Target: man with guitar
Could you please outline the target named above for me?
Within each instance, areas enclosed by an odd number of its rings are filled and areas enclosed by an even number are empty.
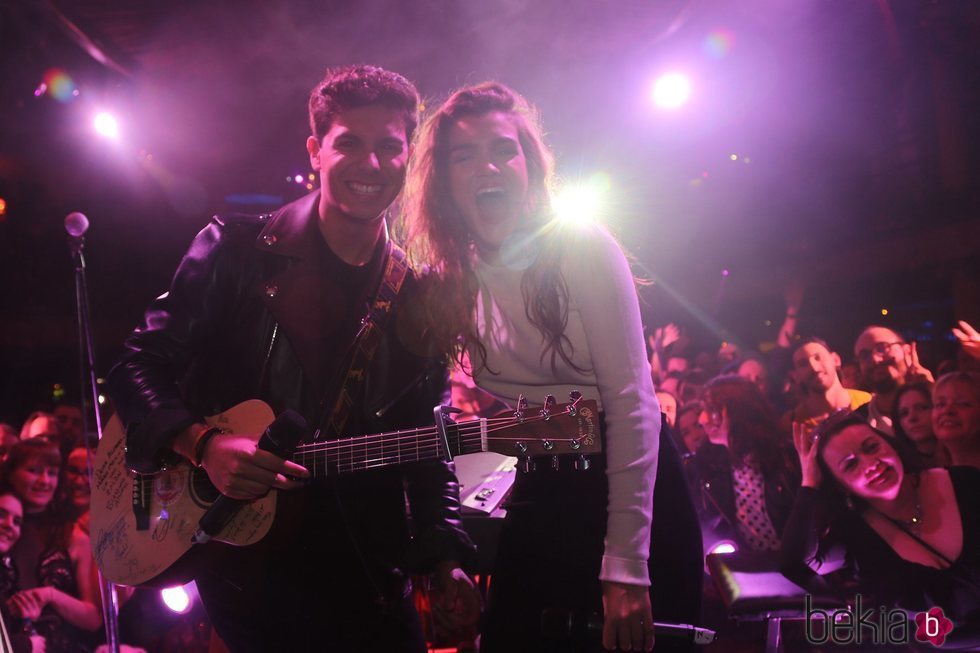
[[[202,561],[194,576],[215,629],[232,651],[425,651],[425,645],[406,575],[415,570],[432,570],[446,605],[459,605],[477,595],[458,563],[472,556],[472,547],[459,522],[458,488],[450,467],[441,461],[389,466],[309,484],[310,470],[259,447],[259,433],[226,432],[203,421],[246,400],[260,398],[278,414],[291,408],[309,423],[307,442],[432,424],[434,404],[447,403],[447,375],[443,361],[432,355],[420,324],[410,313],[420,281],[387,235],[386,210],[402,189],[411,138],[418,121],[418,93],[402,76],[368,65],[331,70],[312,92],[309,105],[312,134],[306,143],[312,166],[320,178],[320,190],[264,216],[218,216],[197,236],[178,268],[169,291],[151,304],[141,325],[126,341],[124,356],[109,375],[110,392],[126,429],[126,464],[147,475],[185,459],[202,468],[216,489],[231,499],[253,501],[280,489],[273,529],[257,544],[239,547],[213,542],[191,549]],[[177,485],[159,482],[154,492],[170,501]],[[95,546],[97,559],[106,554],[110,539],[104,531]],[[405,496],[412,513],[408,524]]]

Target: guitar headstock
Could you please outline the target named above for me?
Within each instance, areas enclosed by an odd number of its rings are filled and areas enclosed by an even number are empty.
[[[596,401],[584,399],[575,392],[569,403],[557,404],[550,394],[541,409],[529,409],[522,395],[519,401],[517,411],[502,413],[495,418],[488,420],[486,450],[510,456],[523,457],[542,455],[583,455],[601,452],[602,448],[599,427],[599,414]]]

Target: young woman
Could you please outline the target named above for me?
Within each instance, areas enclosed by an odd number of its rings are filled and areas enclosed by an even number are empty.
[[[563,226],[555,222],[549,194],[553,160],[542,140],[536,113],[520,95],[500,84],[486,83],[457,90],[428,120],[421,131],[407,185],[406,212],[411,253],[432,271],[423,318],[457,363],[467,354],[476,387],[513,408],[521,395],[539,404],[548,393],[563,401],[573,389],[599,401],[606,425],[604,457],[592,461],[588,469],[552,468],[549,456],[536,470],[520,473],[515,483],[492,580],[482,651],[572,651],[576,645],[559,632],[542,633],[542,624],[602,614],[602,643],[608,648],[649,651],[653,644],[649,566],[654,483],[673,479],[680,491],[663,510],[682,511],[686,497],[682,474],[670,438],[660,439],[660,413],[650,376],[633,277],[621,248],[604,228]],[[698,549],[697,525],[692,512],[675,517],[675,534],[694,524],[693,549]],[[700,584],[700,550],[685,552],[694,562],[694,593]],[[666,449],[674,457],[670,470],[658,464]],[[654,580],[653,593],[670,594]],[[686,599],[670,596],[677,605]]]
[[[735,374],[715,377],[705,386],[700,420],[707,440],[697,450],[687,469],[692,473],[699,492],[696,502],[704,523],[712,523],[713,528],[734,538],[742,550],[777,551],[781,545],[780,532],[792,506],[799,477],[792,452],[778,428],[774,411],[756,383]]]
[[[921,460],[921,467],[925,468],[946,466],[950,464],[948,452],[935,436],[932,424],[931,384],[916,382],[906,384],[897,390],[892,419],[893,428],[896,439],[904,442],[915,451]]]
[[[810,433],[800,424],[794,425],[794,441],[802,468],[802,486],[784,533],[783,558],[786,570],[801,569],[804,562],[822,560],[833,544],[844,544],[846,559],[859,580],[861,591],[880,603],[919,612],[938,605],[954,623],[954,646],[980,645],[980,470],[966,467],[936,468],[910,473],[908,457],[895,440],[871,427],[865,420],[849,411],[838,411]]]
[[[17,590],[8,601],[11,612],[31,624],[36,631],[45,637],[47,652],[78,650],[79,634],[74,628],[95,632],[103,623],[96,601],[96,589],[92,583],[92,559],[88,537],[73,525],[68,511],[67,498],[61,483],[61,455],[57,445],[45,438],[35,438],[14,445],[0,467],[0,478],[11,486],[23,505],[23,520],[20,538],[11,551],[12,562],[17,574]]]

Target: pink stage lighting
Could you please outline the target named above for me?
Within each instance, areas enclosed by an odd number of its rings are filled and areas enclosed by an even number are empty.
[[[687,77],[679,73],[669,73],[660,77],[654,82],[652,90],[652,99],[655,105],[660,108],[670,110],[678,109],[687,102],[691,94],[691,86]]]
[[[182,614],[186,613],[190,610],[192,603],[190,595],[184,586],[176,586],[161,590],[161,597],[167,608],[176,613]]]

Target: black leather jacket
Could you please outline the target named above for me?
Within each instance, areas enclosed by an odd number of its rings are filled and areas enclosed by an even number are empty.
[[[735,492],[732,477],[732,466],[731,455],[726,447],[705,441],[694,454],[685,458],[685,468],[696,508],[699,514],[703,530],[709,537],[734,539],[746,548],[736,524]],[[799,481],[799,474],[793,466],[791,458],[787,457],[785,469],[774,477],[764,476],[764,493],[767,511],[777,534],[781,533],[792,507]],[[706,542],[706,546],[712,546],[714,542]]]
[[[150,305],[141,324],[126,341],[124,355],[107,377],[111,396],[127,428],[127,463],[137,471],[152,472],[171,455],[169,444],[177,433],[203,416],[218,413],[248,398],[261,398],[278,412],[291,407],[312,422],[322,401],[324,382],[316,382],[315,351],[325,331],[351,339],[361,316],[340,315],[330,300],[337,280],[314,277],[312,246],[318,246],[317,209],[320,194],[316,192],[263,216],[217,216],[196,237],[177,270],[169,290]],[[350,525],[371,566],[426,568],[441,560],[472,560],[473,548],[460,523],[458,489],[451,465],[435,462],[349,475],[336,483],[350,499]],[[363,401],[352,411],[347,436],[432,424],[432,406],[448,402],[448,373],[440,360],[422,355],[423,341],[407,316],[419,280],[409,275],[363,382]],[[403,486],[410,502],[415,538],[409,550]],[[374,277],[379,280],[388,245],[381,243],[372,263]]]

